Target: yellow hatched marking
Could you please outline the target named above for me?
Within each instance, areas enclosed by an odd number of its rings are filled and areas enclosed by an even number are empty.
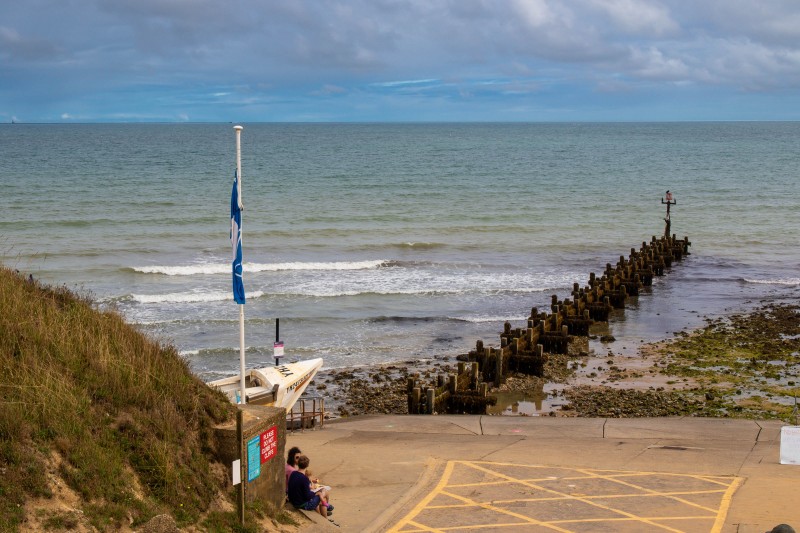
[[[690,491],[644,494],[611,494],[607,495],[603,494],[599,495],[583,494],[579,498],[590,499],[601,499],[650,498],[662,496],[676,496],[698,494],[722,494],[727,491],[721,490]],[[530,498],[525,498],[501,500],[494,499],[491,503],[498,504],[509,504],[513,503],[526,502],[530,503],[560,501],[575,499],[574,496],[558,496],[554,497]],[[426,509],[445,509],[470,507],[475,505],[471,504],[453,504],[429,505]],[[716,513],[715,509],[701,507],[701,509]],[[458,486],[450,485],[447,487],[462,487]],[[448,495],[449,493],[442,492]]]
[[[420,523],[413,521],[409,521],[409,525],[412,525],[419,529],[413,530],[406,530],[409,531],[422,531],[434,533],[443,533],[443,530],[432,528]]]
[[[423,500],[418,503],[412,511],[392,528],[388,532],[400,532],[402,527],[410,523],[414,517],[416,517],[443,489],[447,485],[447,481],[452,473],[455,463],[449,460],[445,467],[442,477],[437,485],[432,492],[427,495]],[[413,522],[415,527],[421,527],[422,525],[417,522]],[[435,529],[425,529],[425,531],[440,531]]]
[[[681,532],[667,526],[643,519],[639,519],[637,516],[622,510],[603,505],[581,497],[571,495],[534,484],[522,482],[522,484],[540,490],[560,495],[564,498],[582,502],[595,507],[625,516],[632,519],[637,519],[652,526],[661,528],[678,533]],[[467,466],[487,472],[507,479],[507,480],[519,483],[520,481],[504,474],[492,471],[479,465],[464,463]]]
[[[442,491],[442,494],[458,499],[463,500],[470,507],[478,507],[520,519],[522,522],[516,524],[514,525],[519,525],[523,524],[528,525],[538,525],[566,533],[570,533],[569,530],[562,529],[557,526],[553,525],[549,522],[544,522],[528,516],[517,513],[485,503],[477,502],[468,498],[453,494],[446,491]],[[473,527],[495,527],[495,524],[487,524],[484,526],[470,526]]]
[[[651,520],[668,521],[704,520],[709,520],[715,518],[715,515],[710,515],[708,516],[671,517],[654,516],[631,518],[622,517],[616,518],[597,518],[575,519],[552,520],[548,523],[567,524],[610,522],[640,522],[639,518]]]
[[[642,491],[655,496],[663,496],[693,507],[703,510],[715,513],[717,511],[684,499],[673,496],[670,496],[665,493],[657,491],[618,479],[618,476],[613,478],[606,476],[596,476],[597,479],[606,479],[610,481]],[[591,473],[583,470],[577,470],[591,476]],[[698,494],[697,490],[692,492],[686,492],[686,494]],[[696,476],[688,475],[689,478],[694,478]]]
[[[449,461],[437,486],[402,519],[388,531],[394,533],[437,532],[534,525],[568,533],[572,530],[562,528],[570,524],[612,522],[640,522],[656,528],[680,533],[680,529],[674,529],[662,522],[676,523],[692,520],[715,520],[711,533],[720,533],[734,493],[741,483],[741,478],[718,476],[664,473],[660,472],[630,472],[615,470],[592,470],[480,461]],[[551,502],[567,500],[575,501],[622,516],[602,518],[561,519],[541,521],[498,506],[498,504]],[[690,516],[639,516],[611,506],[600,504],[592,499],[654,498],[663,497],[711,514]],[[460,517],[469,516],[469,508],[479,508],[521,520],[500,524],[472,524],[435,527],[421,523],[419,515],[423,511],[450,510],[461,509]],[[517,484],[555,495],[550,497],[497,500],[481,502],[454,493],[446,489],[510,485]],[[629,487],[641,492],[633,494],[585,494],[575,495],[541,486],[540,482],[601,479]],[[622,479],[647,476],[675,477],[693,479],[718,485],[722,488],[691,491],[676,490],[659,492]],[[542,468],[557,472],[571,471],[582,474],[575,476],[537,476],[521,479],[487,468],[499,466],[508,467]],[[501,479],[501,480],[447,485],[457,466],[463,466]],[[710,508],[685,499],[680,496],[703,495],[708,494],[722,494],[719,510]],[[441,495],[464,503],[430,505],[434,498]]]

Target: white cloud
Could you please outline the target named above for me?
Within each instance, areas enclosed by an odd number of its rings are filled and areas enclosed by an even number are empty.
[[[533,28],[538,28],[553,24],[556,18],[554,13],[548,4],[547,0],[516,0],[512,3],[516,6],[516,11],[520,14],[528,25]]]
[[[713,60],[709,62],[708,68],[716,83],[736,84],[747,90],[764,90],[780,87],[787,84],[800,85],[800,50],[780,47],[770,47],[747,40],[729,40],[716,43],[716,47],[719,52]]]
[[[649,80],[671,81],[675,82],[688,80],[692,78],[692,71],[684,62],[681,58],[675,57],[670,57],[661,50],[655,47],[651,47],[645,50],[633,50],[632,53],[633,62],[635,66],[633,72],[640,77]]]
[[[658,3],[645,0],[589,0],[589,5],[606,14],[609,18],[614,28],[632,34],[641,35],[660,36],[677,31],[679,27],[666,7]]]

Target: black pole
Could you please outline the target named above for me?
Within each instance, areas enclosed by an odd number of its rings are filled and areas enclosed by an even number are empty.
[[[276,318],[275,348],[273,349],[278,350],[277,346],[280,341],[279,330],[279,318]],[[278,366],[280,365],[280,356],[276,355],[275,358],[275,365]]]
[[[666,216],[664,219],[665,223],[665,229],[664,236],[669,239],[671,231],[671,224],[670,209],[671,205],[676,205],[676,200],[672,200],[672,196],[669,190],[666,190],[666,196],[667,200],[665,201],[663,197],[661,199],[661,203],[667,205]]]

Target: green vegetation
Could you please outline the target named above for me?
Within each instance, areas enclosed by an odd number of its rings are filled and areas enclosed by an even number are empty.
[[[705,415],[768,418],[780,418],[792,422],[800,374],[800,305],[770,304],[746,315],[736,315],[709,321],[704,328],[692,334],[685,334],[664,348],[660,371],[665,374],[690,378],[700,386],[693,390],[705,396]]]
[[[125,323],[116,312],[96,312],[88,298],[78,296],[65,288],[48,287],[26,280],[6,267],[0,267],[0,531],[15,531],[26,517],[24,503],[31,498],[54,496],[47,475],[56,475],[81,497],[81,511],[88,523],[99,530],[114,529],[123,524],[139,525],[159,513],[171,513],[179,526],[196,524],[223,487],[224,476],[214,475],[211,460],[214,444],[212,425],[232,419],[235,407],[192,375],[174,347],[153,342]],[[68,513],[55,514],[42,521],[45,527],[72,527],[76,518]]]
[[[603,383],[633,378],[633,387],[582,385],[566,388],[563,396],[570,402],[561,409],[566,416],[604,417],[645,417],[668,416],[725,417],[760,419],[779,419],[795,424],[800,418],[796,403],[800,380],[800,305],[771,302],[745,315],[736,315],[707,321],[706,327],[694,332],[678,334],[676,339],[651,345],[642,355],[656,359],[648,373],[657,379],[646,391],[640,387],[647,386],[648,376],[637,370],[629,372],[615,365],[615,359],[607,359],[608,373],[602,376]],[[570,372],[588,366],[586,362],[573,361],[569,364]],[[589,378],[598,376],[597,371],[584,374]],[[663,376],[670,378],[663,381],[658,380]]]

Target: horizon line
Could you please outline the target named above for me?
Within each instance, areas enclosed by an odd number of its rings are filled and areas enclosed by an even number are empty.
[[[462,120],[404,121],[389,120],[329,121],[215,121],[209,120],[187,121],[120,121],[116,120],[102,121],[32,121],[22,122],[17,120],[9,122],[0,122],[0,126],[49,125],[191,125],[212,124],[216,125],[231,124],[288,124],[333,125],[407,124],[422,125],[451,124],[647,124],[690,123],[791,123],[800,122],[800,119],[699,119],[695,120],[556,120],[538,121],[534,120],[518,121]]]

